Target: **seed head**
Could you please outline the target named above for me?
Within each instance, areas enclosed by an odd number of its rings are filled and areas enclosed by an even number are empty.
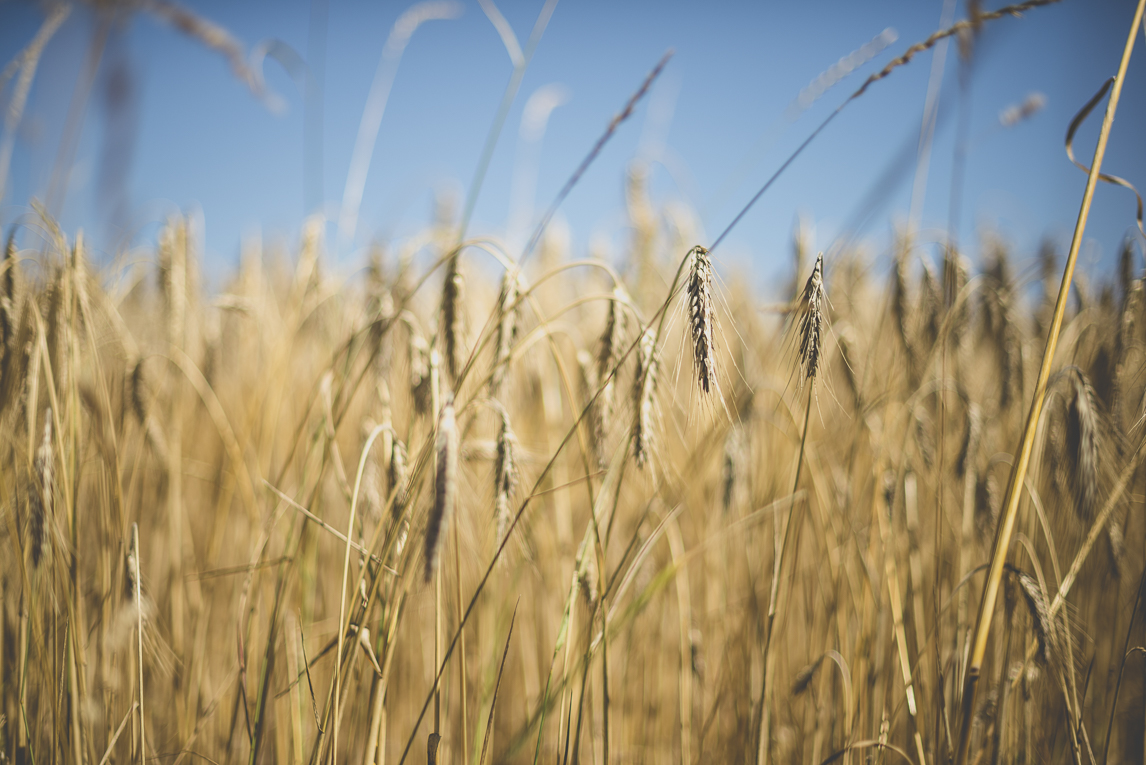
[[[908,327],[908,318],[910,311],[908,304],[909,299],[906,272],[905,246],[901,246],[897,249],[893,268],[892,303],[892,308],[899,337],[908,358],[909,366],[912,362],[912,346],[910,334]]]
[[[517,482],[517,467],[515,457],[516,439],[511,428],[507,410],[503,408],[501,412],[501,425],[497,441],[497,455],[495,475],[495,514],[497,521],[497,536],[499,541],[504,538],[510,520],[509,501]]]
[[[1057,651],[1056,633],[1053,627],[1048,606],[1038,582],[1034,577],[1018,569],[1009,569],[1017,581],[1020,591],[1027,606],[1033,629],[1036,635],[1039,649],[1039,657],[1044,663],[1053,658]]]
[[[425,541],[425,579],[428,583],[434,574],[445,536],[456,502],[457,474],[459,440],[452,397],[448,395],[439,417],[437,443],[437,466],[435,486],[435,502],[427,525]]]
[[[968,470],[974,470],[982,434],[982,411],[976,403],[972,402],[968,406],[966,424],[960,450],[956,460],[956,472],[960,477],[965,476]]]
[[[798,696],[805,692],[809,686],[817,670],[823,661],[824,656],[822,655],[813,662],[804,667],[797,675],[793,682],[791,691],[793,696]]]
[[[464,285],[464,279],[460,267],[460,256],[456,253],[449,261],[449,266],[443,287],[441,310],[441,318],[447,367],[452,380],[456,380],[461,368],[462,338],[462,296]]]
[[[936,342],[939,335],[941,321],[942,299],[940,287],[930,268],[925,265],[923,272],[919,301],[919,309],[922,319],[923,350],[930,349]]]
[[[491,378],[491,395],[498,395],[506,374],[513,343],[517,335],[517,313],[516,304],[519,292],[517,274],[514,267],[506,270],[502,281],[499,300],[500,319],[498,327],[495,363]]]
[[[655,400],[654,396],[657,376],[656,333],[651,327],[644,331],[640,339],[637,368],[634,379],[633,394],[633,403],[637,414],[633,430],[633,442],[634,456],[638,467],[644,467],[650,457]]]
[[[599,465],[604,466],[606,462],[605,445],[616,403],[616,376],[614,369],[618,349],[623,346],[626,326],[626,314],[622,304],[627,299],[623,289],[619,284],[614,288],[612,298],[609,302],[605,328],[600,338],[596,362],[596,371],[593,388],[603,383],[603,388],[592,411],[592,424],[595,440]]]
[[[372,320],[370,334],[374,374],[379,385],[388,385],[393,355],[393,344],[389,330],[395,317],[395,308],[393,295],[390,286],[384,280],[378,270],[371,268],[372,275],[370,287],[369,309]]]
[[[953,247],[947,247],[944,254],[943,271],[943,299],[945,311],[954,311],[950,321],[950,337],[953,345],[958,346],[963,339],[970,316],[966,301],[956,305],[959,295],[966,285],[968,280],[968,270],[967,259],[959,254]]]
[[[1081,371],[1076,368],[1071,368],[1070,380],[1072,385],[1072,396],[1067,408],[1066,429],[1066,443],[1074,480],[1075,502],[1080,516],[1088,520],[1095,510],[1098,494],[1098,471],[1101,439],[1098,409],[1094,390]]]
[[[850,326],[845,326],[837,333],[837,341],[840,357],[840,364],[844,378],[852,397],[854,408],[858,411],[863,409],[864,400],[861,390],[861,379],[857,368],[858,361],[855,349],[855,334]]]
[[[1001,496],[997,479],[992,472],[988,472],[976,481],[975,520],[977,538],[980,544],[986,544],[994,535],[1001,509]]]
[[[624,299],[623,288],[616,286],[609,304],[605,328],[600,339],[597,363],[597,380],[608,380],[605,390],[602,394],[603,412],[607,418],[611,416],[614,403],[614,389],[612,373],[617,351],[624,341],[626,316],[621,304]]]
[[[576,354],[579,373],[579,388],[581,399],[581,405],[588,408],[588,427],[594,457],[599,465],[603,459],[604,449],[604,423],[599,415],[600,409],[600,397],[594,398],[597,394],[598,382],[595,357],[588,350],[579,349]]]
[[[125,582],[125,594],[130,601],[134,602],[139,589],[141,577],[139,562],[138,535],[137,523],[133,523],[133,531],[126,559]]]
[[[717,326],[713,295],[712,266],[706,248],[696,245],[689,253],[690,264],[686,292],[688,318],[693,342],[693,354],[694,370],[701,390],[706,394],[719,390],[715,367],[715,357],[713,337]]]
[[[382,458],[372,453],[365,463],[362,478],[362,485],[363,517],[375,525],[380,518],[383,507],[383,498],[381,492],[382,471],[379,462]],[[363,439],[369,438],[369,434],[373,431],[376,425],[372,418],[367,417],[362,424]]]
[[[15,270],[16,264],[15,257],[16,249],[15,238],[16,228],[12,227],[9,233],[4,252],[3,261],[0,261],[0,350],[6,350],[9,342],[14,332],[15,316]]]
[[[33,567],[38,567],[42,561],[51,555],[54,505],[53,492],[54,463],[52,445],[52,410],[46,409],[42,441],[36,452],[33,465],[36,484],[31,492],[32,556]]]
[[[734,426],[728,431],[725,439],[722,469],[722,508],[725,513],[729,511],[733,504],[735,498],[738,479],[738,465],[743,462],[745,447],[745,436],[741,428]]]
[[[812,273],[805,285],[798,328],[800,338],[798,356],[800,382],[801,386],[808,381],[814,381],[817,375],[822,355],[824,327],[824,303],[826,299],[823,278],[823,255],[821,251],[817,257]]]
[[[148,387],[142,359],[139,359],[131,370],[129,382],[130,396],[133,410],[141,425],[146,423],[150,406],[150,391]]]
[[[1014,104],[1001,111],[998,118],[1000,125],[1004,128],[1010,128],[1030,118],[1042,110],[1046,103],[1046,96],[1041,92],[1033,91],[1020,103]]]
[[[430,348],[424,338],[417,334],[412,334],[408,346],[408,362],[410,377],[410,389],[416,412],[423,415],[428,411],[431,397]]]
[[[389,486],[394,495],[392,510],[392,516],[396,519],[400,518],[406,506],[409,479],[407,461],[407,448],[400,439],[394,438],[391,450],[391,456],[388,473]]]

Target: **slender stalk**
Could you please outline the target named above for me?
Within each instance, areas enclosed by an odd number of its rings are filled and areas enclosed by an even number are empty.
[[[68,175],[71,171],[81,132],[87,105],[112,27],[113,16],[112,12],[101,12],[85,59],[85,63],[78,76],[71,98],[46,197],[46,209],[54,216],[58,216],[68,191]]]
[[[434,571],[435,634],[434,641],[434,665],[436,672],[433,689],[434,717],[433,736],[440,740],[441,697],[440,678],[443,669],[442,664],[442,598],[441,565]],[[431,351],[430,369],[431,381],[431,413],[434,423],[438,423],[441,406],[441,398],[439,376],[439,368],[436,351]],[[432,467],[434,476],[438,471],[437,461],[439,457],[437,450],[434,450]]]
[[[370,724],[367,742],[366,754],[363,761],[365,765],[374,765],[376,754],[378,750],[378,738],[381,727],[384,705],[385,688],[380,679],[376,678],[373,683]]]
[[[876,500],[879,505],[876,512],[881,540],[884,546],[885,566],[884,573],[893,619],[893,629],[908,710],[914,730],[913,736],[919,765],[925,765],[926,761],[920,730],[919,718],[915,692],[916,682],[912,676],[912,666],[908,656],[908,649],[904,619],[903,599],[899,587],[899,575],[895,557],[891,530],[888,520],[891,508],[887,507],[883,492],[876,491]]]
[[[19,673],[18,690],[17,748],[17,757],[27,756],[29,744],[28,732],[30,725],[27,714],[28,656],[29,609],[26,595],[22,594],[21,600],[17,672]]]
[[[1146,9],[1146,0],[1139,0],[1107,107],[1095,150],[1060,287],[1029,414],[1025,425],[1018,458],[1014,463],[1004,502],[990,567],[979,608],[969,664],[964,681],[961,723],[955,765],[965,765],[975,707],[975,694],[984,659],[1005,562],[1015,524],[1022,487],[1030,462],[1038,423],[1045,397],[1046,389],[1070,291],[1071,283],[1109,135],[1136,37],[1137,30]]]
[[[441,736],[441,689],[440,676],[442,668],[442,646],[443,642],[442,625],[442,570],[440,566],[434,574],[435,630],[434,655],[434,666],[439,669],[435,679],[433,692],[434,696],[434,726],[433,733],[437,736]]]
[[[649,90],[675,52],[670,48],[646,78],[639,89],[632,95],[621,112],[612,119],[604,132],[559,192],[541,219],[521,256],[521,262],[531,253],[540,240],[541,236],[559,207],[579,180],[601,151],[620,125],[631,116],[637,103]]]
[[[65,5],[58,5],[48,14],[34,38],[19,55],[19,75],[15,81],[6,108],[3,137],[0,141],[0,200],[4,199],[7,189],[7,180],[17,133],[16,129],[21,120],[32,84],[44,47],[69,15],[72,7]],[[0,90],[6,85],[6,79],[0,75]]]
[[[340,604],[334,686],[334,729],[331,744],[331,762],[337,762],[337,748],[340,723],[341,675],[342,660],[345,636],[348,630],[346,607],[346,596],[348,587],[349,565],[352,546],[349,539],[353,533],[363,475],[372,445],[384,429],[382,424],[372,430],[364,444],[357,470],[346,534],[347,544],[345,549]]]
[[[393,25],[379,61],[360,122],[352,154],[343,195],[339,223],[340,245],[345,246],[352,245],[357,226],[357,220],[367,176],[382,120],[403,53],[415,30],[425,21],[456,19],[463,9],[458,3],[419,3],[406,10]]]
[[[459,657],[461,720],[461,732],[462,764],[468,765],[469,759],[467,713],[467,671],[465,637],[463,628],[460,635]],[[462,615],[462,573],[460,561],[460,542],[457,521],[453,526],[456,577],[457,615],[459,625],[461,625]]]
[[[75,628],[75,622],[73,619],[66,630],[67,646],[67,665],[70,698],[72,706],[69,712],[72,740],[72,753],[76,763],[83,763],[82,748],[82,737],[80,715],[80,695],[78,687],[78,674],[76,664],[76,653],[75,644],[78,639]]]
[[[604,615],[607,602],[603,594],[602,599],[602,634],[601,645],[602,667],[602,719],[603,725],[602,738],[603,763],[609,764],[610,714],[608,655],[607,620]]]
[[[115,745],[130,719],[134,713],[138,703],[134,702],[121,722],[119,726],[112,735],[110,739],[106,750],[98,765],[106,765],[110,758]]]
[[[291,722],[293,765],[302,765],[304,756],[302,726],[302,699],[300,685],[296,682],[289,685],[290,724]],[[291,625],[286,631],[286,645],[288,664],[292,673],[297,678],[300,674],[300,668],[298,644],[293,634],[297,631],[292,620],[287,623]]]
[[[1129,645],[1133,629],[1133,623],[1142,599],[1143,592],[1146,588],[1146,574],[1145,572],[1138,587],[1135,603],[1130,615],[1120,668],[1108,717],[1108,724],[1103,751],[1102,765],[1107,765],[1112,729],[1117,710],[1117,702],[1127,658],[1131,652]]]
[[[137,617],[137,642],[138,658],[139,706],[140,746],[140,763],[146,762],[144,702],[143,647],[143,614],[141,584],[141,568],[138,524],[132,523],[132,546],[135,556],[133,571]]]
[[[785,528],[782,546],[774,564],[763,656],[763,675],[760,699],[760,715],[757,760],[758,765],[763,765],[767,760],[767,741],[768,737],[767,714],[768,664],[778,600],[782,568],[790,540],[793,527],[798,525],[802,518],[793,523],[796,506],[795,492],[798,488],[801,475],[809,426],[814,383],[809,385],[807,402],[795,478],[793,484],[792,505]],[[792,566],[794,572],[796,563],[794,556]]]
[[[542,36],[556,8],[558,0],[547,0],[538,17],[525,48],[515,62],[515,66],[484,144],[482,154],[466,197],[466,201],[458,231],[458,243],[463,241],[499,137],[521,83]]]

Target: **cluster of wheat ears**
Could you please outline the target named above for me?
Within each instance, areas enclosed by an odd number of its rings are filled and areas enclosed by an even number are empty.
[[[307,221],[294,254],[247,245],[238,274],[212,299],[202,294],[195,221],[176,216],[161,230],[153,265],[94,274],[81,235],[70,239],[42,212],[25,249],[9,234],[0,278],[0,762],[432,762],[1062,762],[1140,762],[1146,746],[1144,448],[1146,297],[1135,241],[1124,245],[1116,284],[1088,287],[1073,269],[1142,5],[1112,91],[1065,270],[1052,246],[1016,265],[1005,241],[983,237],[977,269],[954,245],[931,246],[906,230],[894,245],[887,284],[878,283],[870,256],[851,248],[812,257],[801,233],[795,235],[796,277],[784,303],[762,307],[754,294],[722,288],[708,248],[697,246],[688,216],[652,205],[638,168],[627,177],[632,240],[623,275],[601,259],[571,260],[560,231],[539,227],[535,252],[515,260],[496,239],[457,240],[457,219],[444,204],[423,234],[370,252],[366,280],[338,280],[324,269],[323,221]],[[856,94],[939,39],[934,35],[870,78]]]

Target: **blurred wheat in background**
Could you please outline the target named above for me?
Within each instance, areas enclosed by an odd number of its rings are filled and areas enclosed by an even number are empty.
[[[629,241],[621,269],[601,258],[577,259],[551,214],[666,64],[661,62],[593,147],[527,245],[465,234],[469,212],[445,200],[418,234],[367,248],[366,278],[344,278],[332,267],[324,218],[307,218],[291,251],[247,243],[237,272],[205,289],[201,224],[182,212],[168,217],[145,259],[124,270],[98,267],[81,232],[61,231],[48,200],[8,229],[0,284],[0,763],[195,762],[834,762],[1137,762],[1146,755],[1146,524],[1145,520],[1146,310],[1141,238],[1126,238],[1113,281],[1077,277],[1052,243],[1026,261],[1000,236],[962,248],[954,236],[927,241],[909,220],[887,253],[844,242],[815,255],[803,226],[794,232],[792,287],[772,304],[722,267],[719,248],[699,244],[680,209],[653,200],[639,163],[625,176]],[[226,31],[160,0],[139,4],[228,55],[257,94],[262,85]],[[968,16],[874,74],[844,103],[947,37],[967,46],[994,15],[972,3]],[[59,5],[17,62],[7,109],[20,109],[39,52],[70,9]],[[866,48],[819,79],[817,95],[873,53]],[[1000,118],[1012,126],[1042,108],[1035,96]],[[1001,598],[975,616],[995,569]],[[412,29],[397,29],[388,54],[398,56]],[[1024,442],[1031,452],[1025,474],[1013,466]],[[1013,536],[1000,535],[1013,496]],[[436,5],[410,24],[453,12]],[[533,43],[517,50],[516,68],[527,65]],[[1,183],[11,144],[0,146]]]

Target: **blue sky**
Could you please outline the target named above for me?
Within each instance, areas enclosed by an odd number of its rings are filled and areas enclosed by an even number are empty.
[[[577,257],[605,242],[618,254],[626,242],[623,187],[626,169],[636,156],[651,158],[651,193],[657,203],[682,202],[700,215],[701,241],[709,244],[782,161],[871,72],[940,26],[943,0],[682,3],[560,0],[521,85],[476,207],[471,233],[505,233],[519,157],[535,157],[534,213],[544,209],[607,124],[667,48],[677,53],[633,118],[623,126],[561,209]],[[138,245],[152,240],[156,224],[176,208],[201,210],[205,224],[205,260],[215,285],[237,264],[241,238],[255,231],[293,247],[310,201],[336,221],[359,122],[391,25],[413,3],[328,1],[324,77],[321,187],[304,188],[304,103],[300,89],[276,61],[264,62],[267,84],[285,103],[277,114],[237,81],[221,56],[151,17],[137,14],[113,32],[86,111],[60,220],[68,232],[83,226],[107,258],[125,238]],[[959,108],[968,108],[970,141],[959,236],[973,250],[979,231],[997,230],[1014,244],[1017,258],[1032,258],[1042,236],[1051,236],[1065,252],[1086,179],[1062,151],[1066,125],[1117,66],[1133,12],[1132,0],[1069,1],[989,24],[976,45],[966,101],[960,107],[959,60],[954,44],[947,52],[940,113],[922,216],[924,231],[947,226]],[[426,226],[436,193],[449,188],[464,197],[513,65],[497,33],[475,0],[461,0],[461,17],[422,24],[405,49],[383,117],[365,183],[355,242],[333,254],[348,273],[361,263],[361,247],[371,239],[403,237]],[[915,151],[932,63],[929,51],[848,106],[733,231],[716,257],[725,273],[745,273],[764,293],[778,288],[788,268],[792,226],[800,213],[815,221],[817,247],[826,248],[855,214],[872,185],[905,147],[913,160],[871,214],[863,233],[878,251],[910,205]],[[75,85],[96,28],[92,11],[77,6],[45,50],[17,136],[7,195],[0,202],[0,223],[6,228],[47,193]],[[246,48],[277,38],[317,65],[309,34],[313,9],[309,0],[191,4],[187,6],[229,30]],[[1146,186],[1146,51],[1140,34],[1103,169]],[[1082,263],[1091,270],[1111,271],[1121,239],[1135,225],[1132,193],[1105,186],[1097,192]],[[899,38],[790,124],[782,118],[793,99],[821,73],[890,27]],[[44,18],[41,5],[0,0],[0,58],[5,64],[32,38]],[[532,94],[557,83],[567,100],[552,110],[541,143],[521,146],[522,111]],[[1035,91],[1045,94],[1046,107],[1030,120],[1006,130],[997,128],[999,112]],[[498,4],[523,46],[543,3],[515,0]],[[1096,113],[1078,134],[1076,152],[1089,162],[1101,115]],[[112,111],[105,104],[117,70],[129,108]],[[0,94],[6,109],[11,85]]]

